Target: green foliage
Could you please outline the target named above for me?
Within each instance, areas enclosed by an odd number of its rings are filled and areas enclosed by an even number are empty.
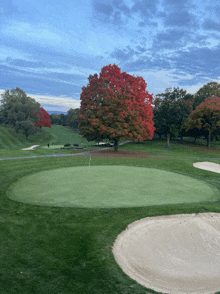
[[[31,134],[36,133],[39,129],[34,125],[39,119],[35,112],[40,112],[40,104],[32,98],[27,96],[24,91],[19,88],[10,90],[6,90],[4,94],[0,95],[2,96],[0,110],[0,122],[11,126],[15,129],[17,133],[21,130],[25,134],[26,138]]]
[[[60,115],[59,113],[60,119],[60,124],[64,126],[67,126],[68,124],[66,122],[67,115],[66,115],[62,113]]]
[[[61,123],[61,119],[60,115],[56,114],[51,114],[50,116],[51,124],[60,125]]]
[[[77,116],[79,115],[79,111],[78,107],[77,109],[74,109],[70,108],[67,113],[66,120],[66,124],[72,128],[74,129],[78,129],[78,125]]]
[[[215,96],[220,97],[220,84],[216,82],[211,82],[206,84],[197,91],[194,97],[193,102],[193,110],[195,110],[195,108],[203,102],[204,102],[205,99],[211,97],[211,96]]]
[[[37,130],[34,123],[31,120],[27,119],[29,120],[21,121],[17,121],[15,127],[17,133],[20,129],[25,134],[26,138],[27,139],[30,134],[33,134],[37,132]]]
[[[192,110],[192,102],[193,96],[182,89],[177,88],[171,89],[173,88],[167,88],[165,93],[159,94],[155,96],[154,103],[154,110],[153,108],[154,116],[153,121],[154,121],[156,129],[155,133],[160,135],[163,134],[167,135],[169,139],[169,135],[177,137],[179,135],[183,136],[184,130],[187,123],[188,117]],[[169,142],[167,142],[168,146],[169,148]]]
[[[67,119],[67,115],[63,114],[54,114],[56,113],[50,115],[51,124],[58,125],[68,126]]]

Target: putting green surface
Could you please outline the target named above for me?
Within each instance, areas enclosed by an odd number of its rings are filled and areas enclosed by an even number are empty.
[[[89,208],[94,207],[127,207],[157,205],[165,204],[188,203],[203,201],[216,201],[220,194],[217,189],[208,185],[202,181],[176,173],[150,168],[126,166],[91,166],[91,169],[87,166],[81,166],[79,167],[74,167],[55,169],[32,174],[21,178],[8,189],[7,194],[10,199],[24,203],[39,205],[66,207],[85,207]]]

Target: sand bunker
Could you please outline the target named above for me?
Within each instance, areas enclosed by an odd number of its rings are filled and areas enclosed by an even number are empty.
[[[175,294],[212,294],[220,290],[220,213],[204,213],[200,214],[189,214],[149,217],[131,223],[117,238],[113,247],[113,253],[116,261],[125,273],[140,284],[146,287],[159,292]]]
[[[218,173],[220,173],[220,164],[218,164],[210,162],[196,162],[198,163],[193,163],[193,165],[194,167],[210,171]]]
[[[41,145],[34,145],[32,146],[31,147],[22,149],[23,150],[32,150],[36,147]]]

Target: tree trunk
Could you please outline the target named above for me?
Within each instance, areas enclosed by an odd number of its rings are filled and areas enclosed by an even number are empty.
[[[170,138],[170,133],[168,133],[167,136],[167,141],[166,148],[169,148]]]
[[[118,141],[116,140],[114,140],[114,152],[118,152]]]
[[[183,145],[184,142],[183,137],[183,133],[181,133],[181,139],[180,141]]]
[[[209,131],[207,141],[207,147],[210,148],[211,136],[211,131]]]

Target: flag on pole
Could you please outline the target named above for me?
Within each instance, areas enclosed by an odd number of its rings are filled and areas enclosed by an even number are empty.
[[[89,166],[89,170],[90,168],[91,156],[90,154]]]

